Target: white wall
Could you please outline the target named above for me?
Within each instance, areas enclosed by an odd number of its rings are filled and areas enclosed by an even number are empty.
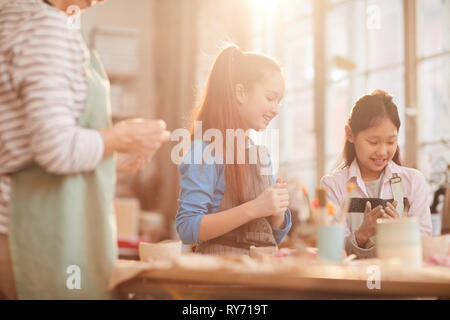
[[[87,43],[89,40],[89,35],[92,28],[98,25],[103,25],[135,28],[139,30],[139,54],[138,58],[139,70],[136,79],[130,79],[123,83],[125,91],[129,98],[130,104],[128,107],[129,113],[137,116],[152,117],[155,108],[154,104],[153,61],[152,45],[153,31],[153,21],[152,17],[154,4],[154,0],[107,0],[102,4],[98,4],[82,13],[81,20],[81,31]],[[1,5],[12,0],[0,0]]]

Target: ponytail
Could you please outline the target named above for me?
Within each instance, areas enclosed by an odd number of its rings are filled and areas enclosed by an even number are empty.
[[[247,128],[247,124],[241,114],[238,107],[239,105],[235,93],[236,84],[242,84],[247,90],[251,90],[254,83],[261,81],[267,76],[268,72],[276,71],[281,73],[281,69],[278,63],[271,58],[258,53],[243,52],[235,45],[229,45],[222,50],[217,56],[209,74],[205,89],[194,116],[194,121],[202,121],[202,130],[207,130],[212,128],[220,130],[223,136],[226,137],[226,129],[242,129]],[[234,152],[234,164],[225,164],[225,178],[226,188],[225,192],[229,193],[237,205],[248,201],[245,197],[247,186],[248,168],[247,164],[237,164],[237,138],[235,135]],[[223,139],[223,150],[226,150],[226,139]],[[192,126],[191,134],[193,137],[194,131],[194,126]],[[246,144],[249,137],[245,137]]]

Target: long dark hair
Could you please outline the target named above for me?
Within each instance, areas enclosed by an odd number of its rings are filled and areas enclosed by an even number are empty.
[[[376,90],[371,93],[363,96],[358,99],[354,105],[347,121],[348,126],[350,127],[354,136],[355,136],[360,132],[372,126],[377,119],[386,118],[390,119],[397,129],[398,132],[401,124],[396,104],[393,101],[393,97],[385,91],[380,90]],[[344,161],[342,168],[349,167],[356,157],[355,145],[346,139],[342,156]],[[402,165],[399,146],[398,146],[392,160],[398,165]]]
[[[249,92],[255,83],[262,81],[272,72],[278,72],[282,74],[281,67],[274,59],[259,53],[241,51],[236,45],[231,44],[222,49],[220,53],[218,54],[212,67],[201,99],[194,113],[194,121],[202,121],[202,130],[207,130],[211,128],[215,128],[221,131],[225,138],[227,129],[242,129],[248,126],[239,111],[238,104],[235,94],[235,85],[242,84]],[[236,150],[237,144],[235,140],[234,147],[235,164],[225,164],[225,178],[226,192],[239,204],[245,202],[244,196],[246,188],[248,171],[247,164],[237,164],[236,158],[237,154]],[[226,139],[223,139],[223,150],[226,150]],[[194,136],[194,128],[192,128],[191,135]]]

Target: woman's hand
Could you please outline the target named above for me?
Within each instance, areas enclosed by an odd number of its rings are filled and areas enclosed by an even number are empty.
[[[143,169],[148,162],[149,162],[152,157],[141,156],[137,155],[119,153],[116,160],[116,170],[120,173],[129,174],[133,174]]]
[[[355,233],[355,237],[359,247],[364,247],[369,238],[376,234],[376,222],[378,218],[382,218],[385,214],[385,211],[381,205],[377,206],[376,208],[372,210],[371,203],[367,200],[364,214],[364,218],[362,224],[359,229]]]
[[[100,133],[104,141],[105,146],[104,157],[116,152],[126,153],[144,156],[153,156],[157,149],[159,149],[163,142],[168,141],[171,133],[165,130],[166,126],[165,122],[161,120],[129,119],[118,123],[112,127],[101,130]]]
[[[272,216],[275,217],[280,217],[284,218],[284,214],[288,206],[289,202],[289,196],[286,183],[281,182],[281,180],[277,180],[277,183],[263,191],[256,199],[252,200],[252,210],[255,218]]]

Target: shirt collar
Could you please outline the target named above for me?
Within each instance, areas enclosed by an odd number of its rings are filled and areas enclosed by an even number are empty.
[[[360,169],[356,159],[354,159],[351,164],[348,170],[347,184],[353,178],[361,178],[362,180]]]
[[[391,160],[388,164],[385,169],[384,182],[391,179],[393,175],[393,174],[400,175],[401,170],[401,166],[397,165],[396,163]]]
[[[358,163],[356,159],[355,158],[348,169],[347,184],[351,181],[355,181],[355,179],[357,184],[362,190],[366,190],[364,182],[361,175],[360,169]],[[384,183],[390,179],[391,179],[393,174],[400,174],[401,170],[400,169],[401,167],[391,160],[387,165],[385,168],[385,170],[383,182]]]

